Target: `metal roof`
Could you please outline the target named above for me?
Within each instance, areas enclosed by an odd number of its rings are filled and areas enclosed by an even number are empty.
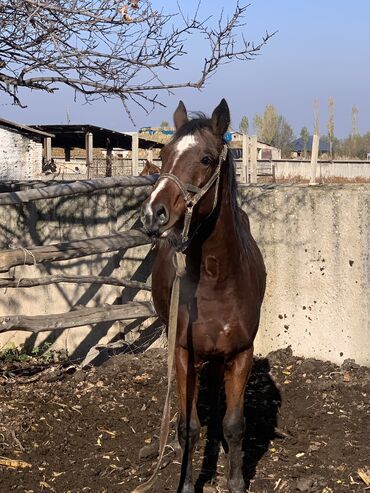
[[[110,147],[131,150],[132,146],[132,132],[122,132],[88,124],[56,124],[52,125],[34,125],[32,126],[43,131],[52,132],[54,136],[52,143],[54,147],[69,148],[85,148],[85,134],[89,132],[93,133],[93,144],[95,148],[105,148]],[[165,144],[149,139],[139,137],[139,147],[143,149],[160,148]]]
[[[304,142],[302,137],[300,137],[293,141],[291,145],[292,145],[292,150],[297,152],[301,152],[304,151]],[[328,140],[321,138],[320,137],[319,148],[319,152],[326,152],[324,153],[330,152],[330,148]],[[306,149],[308,151],[312,151],[313,136],[310,136],[307,142]]]
[[[45,131],[39,130],[26,125],[20,124],[16,122],[10,121],[3,118],[0,118],[0,125],[15,129],[27,134],[32,134],[43,137],[54,137],[54,135]]]

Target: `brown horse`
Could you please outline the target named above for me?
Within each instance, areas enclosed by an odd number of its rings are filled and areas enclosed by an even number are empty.
[[[160,172],[160,168],[153,163],[148,160],[146,160],[145,164],[142,171],[141,170],[140,176],[146,176],[152,174],[159,174]]]
[[[242,468],[243,457],[242,444],[245,429],[243,409],[245,389],[253,361],[253,342],[259,325],[260,311],[265,289],[266,274],[262,256],[251,234],[248,217],[237,205],[235,172],[231,155],[223,139],[230,122],[229,107],[223,99],[209,120],[202,116],[189,120],[184,104],[180,102],[174,114],[176,132],[173,138],[161,151],[162,165],[161,174],[155,188],[142,207],[142,222],[147,232],[157,239],[157,253],[152,273],[153,299],[157,313],[168,325],[171,290],[175,276],[175,268],[172,260],[177,250],[185,253],[186,273],[181,282],[175,360],[180,415],[178,427],[179,441],[183,451],[182,472],[179,489],[180,493],[193,493],[192,460],[193,451],[199,436],[200,426],[197,409],[199,370],[205,362],[212,361],[222,371],[226,401],[226,410],[223,420],[223,433],[228,445],[229,455],[229,492],[244,493],[245,489]],[[184,233],[187,221],[189,231]]]

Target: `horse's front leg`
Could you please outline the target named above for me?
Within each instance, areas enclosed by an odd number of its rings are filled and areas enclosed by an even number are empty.
[[[243,462],[243,455],[242,446],[245,430],[244,407],[244,398],[245,390],[251,369],[253,360],[253,347],[250,349],[238,354],[233,360],[226,364],[225,371],[225,392],[227,409],[223,421],[223,427],[224,435],[229,447],[229,480],[228,484],[230,493],[245,493],[245,485],[242,468]]]
[[[198,376],[192,360],[188,351],[180,347],[176,348],[176,373],[178,389],[179,403],[179,413],[178,434],[179,440],[182,450],[182,464],[179,493],[193,493],[194,489],[192,469],[192,463],[194,448],[199,438],[200,428],[200,423],[198,418],[196,406],[198,393]]]

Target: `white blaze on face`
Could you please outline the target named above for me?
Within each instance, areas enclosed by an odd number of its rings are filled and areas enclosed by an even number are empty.
[[[197,144],[197,138],[193,135],[186,135],[179,140],[176,145],[175,150],[175,157],[169,172],[173,172],[176,163],[182,154],[187,150]],[[169,180],[165,178],[160,181],[160,182],[156,189],[151,193],[150,199],[145,208],[147,214],[153,215],[153,211],[152,207],[153,203],[158,195],[160,191],[164,189],[166,185]]]
[[[153,215],[152,205],[159,192],[165,188],[167,182],[169,181],[168,178],[165,178],[161,180],[159,184],[152,193],[150,197],[150,199],[146,206],[146,212],[150,214],[151,215]]]
[[[176,163],[183,153],[190,148],[196,145],[197,141],[196,137],[193,135],[186,135],[179,140],[176,145],[175,152],[176,152],[175,156],[170,172],[172,172]]]

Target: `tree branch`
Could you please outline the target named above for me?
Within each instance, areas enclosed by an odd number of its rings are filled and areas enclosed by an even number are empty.
[[[257,44],[247,42],[244,38],[245,27],[243,21],[247,8],[236,3],[234,12],[229,19],[200,18],[198,5],[193,15],[187,18],[180,10],[180,14],[154,10],[151,0],[139,0],[138,5],[126,0],[103,0],[97,3],[86,0],[11,0],[0,3],[0,90],[12,97],[15,104],[23,105],[17,88],[24,88],[52,93],[61,87],[67,86],[82,94],[88,103],[98,98],[107,99],[117,97],[124,103],[125,110],[129,112],[127,102],[147,108],[161,103],[157,96],[162,91],[187,87],[192,88],[203,88],[208,80],[223,64],[238,60],[246,61],[255,58],[273,34],[266,33]],[[191,80],[172,81],[168,69],[179,70],[178,62],[189,51],[188,41],[193,34],[204,38],[203,49],[208,51],[203,64]]]

